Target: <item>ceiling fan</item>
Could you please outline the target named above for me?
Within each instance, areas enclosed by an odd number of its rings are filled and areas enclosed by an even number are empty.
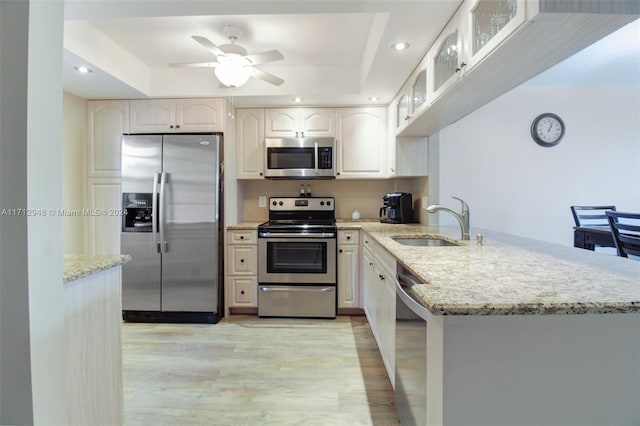
[[[170,63],[169,67],[180,67],[195,68],[206,67],[214,69],[214,73],[223,87],[238,87],[244,84],[251,77],[255,77],[277,86],[283,84],[284,80],[271,74],[253,67],[260,64],[284,59],[282,53],[277,50],[272,50],[254,54],[248,54],[246,49],[235,43],[243,32],[239,27],[232,25],[225,25],[223,31],[229,40],[228,44],[217,46],[208,39],[201,36],[191,36],[195,41],[215,55],[217,60],[210,62],[188,63]]]

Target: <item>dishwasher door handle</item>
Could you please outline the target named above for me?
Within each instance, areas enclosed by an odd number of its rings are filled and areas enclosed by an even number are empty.
[[[396,291],[397,295],[401,300],[411,311],[417,315],[422,319],[426,321],[427,319],[427,309],[412,298],[404,289],[402,283],[404,282],[402,277],[398,273],[398,278],[396,284]]]

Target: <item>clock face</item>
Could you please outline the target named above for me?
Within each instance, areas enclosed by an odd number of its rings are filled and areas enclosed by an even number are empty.
[[[547,147],[553,146],[559,143],[564,134],[565,128],[563,121],[559,116],[551,113],[540,114],[533,122],[531,129],[531,134],[533,138],[539,145]]]

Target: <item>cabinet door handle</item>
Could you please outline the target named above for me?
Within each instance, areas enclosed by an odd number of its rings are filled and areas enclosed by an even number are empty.
[[[244,263],[244,259],[240,259],[240,262],[243,263]]]
[[[301,132],[301,137],[304,138],[304,132]]]
[[[240,236],[240,239],[243,240],[244,238],[244,236]]]
[[[346,239],[349,240],[351,239],[351,236],[347,236]]]
[[[177,125],[174,127],[179,128],[180,128],[180,125]]]
[[[243,290],[239,293],[242,295],[246,294],[245,293],[245,291]]]
[[[466,63],[462,62],[459,67],[458,66],[455,70],[456,73],[461,71],[466,65]]]
[[[342,253],[344,251],[341,249],[339,249],[339,253]]]
[[[300,137],[299,136],[299,132],[296,132],[295,135],[296,138]]]
[[[168,126],[172,129],[174,128],[174,125],[172,125]]]

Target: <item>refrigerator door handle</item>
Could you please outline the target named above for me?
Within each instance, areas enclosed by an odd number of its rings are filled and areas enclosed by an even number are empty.
[[[165,185],[168,181],[168,174],[163,171],[160,175],[160,182],[159,205],[159,225],[160,253],[167,253],[168,249],[168,245],[165,239],[165,225]]]
[[[152,232],[154,244],[156,245],[156,249],[158,253],[161,253],[161,248],[158,231],[158,184],[160,180],[160,173],[155,173],[153,177],[153,184],[152,207]]]

